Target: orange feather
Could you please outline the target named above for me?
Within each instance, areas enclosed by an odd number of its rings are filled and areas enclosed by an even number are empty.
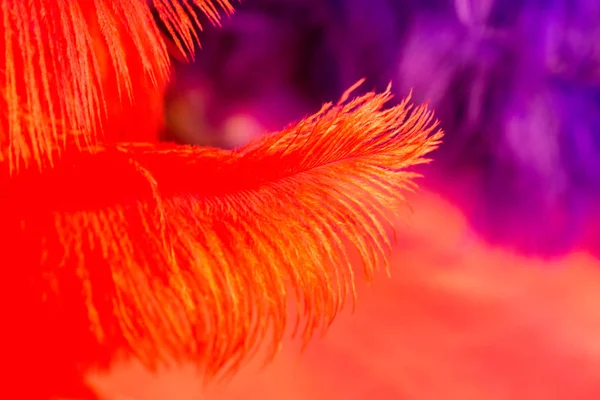
[[[158,143],[163,91],[170,71],[167,47],[149,10],[153,5],[180,52],[190,54],[199,22],[192,6],[198,7],[213,23],[218,21],[217,6],[230,11],[227,0],[142,1],[0,0],[4,37],[0,57],[2,102],[6,112],[0,120],[0,235],[5,273],[0,284],[0,311],[5,318],[0,351],[10,368],[5,391],[18,397],[48,399],[58,395],[92,397],[81,377],[91,367],[109,367],[116,357],[137,358],[150,369],[173,362],[195,362],[209,378],[221,372],[233,371],[264,342],[270,344],[269,360],[279,348],[288,319],[288,304],[296,299],[304,340],[308,340],[319,327],[326,328],[354,290],[352,253],[360,255],[367,275],[386,263],[389,224],[385,211],[403,205],[402,189],[412,189],[415,174],[407,171],[438,145],[441,135],[425,107],[412,108],[407,101],[384,111],[391,92],[368,94],[347,103],[352,87],[337,105],[329,104],[297,124],[235,151]]]
[[[98,389],[110,399],[202,400],[233,400],[250,398],[264,400],[337,400],[341,399],[414,400],[569,400],[598,400],[600,392],[600,314],[600,261],[584,253],[575,253],[553,260],[532,259],[494,248],[477,237],[460,210],[435,194],[421,192],[408,198],[413,208],[410,224],[397,223],[397,243],[389,260],[393,270],[392,279],[378,280],[375,286],[356,285],[360,299],[353,314],[342,312],[324,338],[314,341],[300,357],[294,343],[288,341],[269,368],[249,364],[224,385],[214,384],[207,388],[199,387],[192,367],[186,366],[150,375],[133,362],[116,365],[109,375],[92,377]]]
[[[437,145],[441,135],[424,107],[411,109],[406,101],[388,110],[381,109],[391,96],[389,91],[378,95],[371,93],[345,104],[329,105],[294,126],[235,151],[172,145],[123,144],[68,149],[54,167],[41,171],[32,168],[1,180],[2,241],[8,270],[1,293],[2,313],[9,317],[12,339],[2,353],[36,360],[39,367],[60,361],[89,365],[110,361],[115,355],[136,356],[150,369],[173,360],[196,362],[209,377],[224,369],[233,370],[270,334],[271,357],[279,347],[286,326],[288,301],[294,296],[299,304],[306,341],[318,327],[327,327],[354,288],[349,253],[353,247],[362,258],[367,275],[386,261],[387,219],[382,211],[403,204],[402,189],[413,186],[407,167],[426,161],[423,157]]]
[[[14,169],[53,162],[68,137],[80,147],[108,141],[156,141],[162,120],[162,95],[170,74],[170,62],[166,45],[151,12],[152,5],[172,36],[178,49],[190,53],[197,38],[198,19],[195,10],[201,10],[213,24],[219,21],[218,7],[231,13],[231,4],[226,0],[187,0],[183,1],[161,0],[30,0],[1,0],[0,5],[0,21],[4,35],[0,39],[0,75],[1,105],[6,111],[0,119],[0,162],[6,162]]]

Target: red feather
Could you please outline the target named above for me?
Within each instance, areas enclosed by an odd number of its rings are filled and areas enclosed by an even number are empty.
[[[437,145],[440,137],[426,108],[411,109],[406,103],[383,111],[389,92],[377,95],[372,93],[346,104],[324,106],[320,112],[287,129],[235,151],[168,145],[125,144],[97,146],[86,151],[75,148],[65,151],[61,161],[42,171],[32,168],[1,180],[2,240],[6,265],[10,265],[2,292],[2,314],[7,315],[14,342],[2,352],[51,364],[55,359],[94,364],[121,354],[138,357],[150,368],[172,360],[197,362],[209,377],[225,368],[234,369],[269,335],[273,355],[280,344],[286,324],[288,302],[294,297],[300,306],[305,339],[329,324],[354,288],[348,252],[353,248],[361,255],[367,275],[384,263],[388,240],[384,210],[403,205],[402,189],[413,186],[407,167],[426,161],[423,157]]]
[[[349,91],[336,106],[331,104],[297,124],[238,150],[230,151],[158,143],[158,128],[162,122],[162,90],[170,75],[167,48],[145,0],[69,0],[0,0],[4,34],[0,67],[3,71],[2,98],[7,112],[0,120],[0,235],[5,273],[0,285],[0,311],[5,319],[0,352],[10,369],[5,390],[16,397],[49,399],[56,395],[91,396],[80,377],[91,367],[109,367],[116,357],[135,357],[151,368],[174,361],[192,361],[202,368],[206,377],[236,369],[263,341],[270,345],[269,359],[279,348],[288,319],[288,302],[297,301],[305,341],[320,327],[327,328],[354,288],[351,252],[359,253],[367,276],[386,263],[389,224],[385,212],[403,205],[402,190],[414,187],[408,167],[427,161],[424,156],[437,146],[441,135],[425,107],[411,108],[407,102],[384,111],[391,92],[371,93],[346,104]],[[181,53],[191,51],[198,22],[191,5],[198,7],[213,23],[218,21],[216,4],[229,12],[230,4],[225,0],[151,1]]]
[[[149,0],[0,0],[0,21],[4,34],[0,39],[0,104],[7,113],[0,118],[0,162],[7,162],[13,169],[53,162],[69,137],[81,148],[98,143],[122,141],[156,141],[163,118],[162,105],[163,92],[170,75],[170,62],[166,44],[151,12],[151,5],[157,10],[162,21],[174,38],[175,44],[180,51],[191,52],[199,24],[195,9],[201,10],[213,24],[219,21],[218,7],[231,13],[231,4],[226,0]]]

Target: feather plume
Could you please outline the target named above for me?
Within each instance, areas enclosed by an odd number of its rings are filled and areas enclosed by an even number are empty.
[[[170,399],[169,392],[186,393],[186,399],[221,400],[244,399],[251,392],[253,398],[264,400],[330,400],[334,399],[423,400],[443,399],[450,400],[484,399],[489,400],[597,400],[600,392],[600,314],[600,260],[578,252],[551,261],[525,257],[490,246],[473,232],[461,210],[437,195],[420,190],[416,196],[407,196],[413,209],[410,225],[397,224],[397,243],[390,258],[393,276],[370,288],[357,284],[360,300],[353,314],[341,313],[325,338],[311,344],[300,360],[293,345],[287,343],[268,370],[248,366],[225,385],[213,385],[202,392],[190,367],[151,376],[136,365],[121,364],[107,376],[94,377],[98,390],[118,398],[146,399],[161,391],[157,398]]]
[[[389,89],[383,94],[370,93],[346,103],[349,91],[338,104],[326,104],[319,112],[286,129],[234,151],[167,144],[155,145],[135,144],[97,145],[84,152],[76,146],[68,148],[55,166],[41,171],[32,167],[10,177],[6,170],[0,181],[3,255],[8,275],[2,283],[2,312],[8,319],[13,342],[2,352],[22,359],[24,351],[39,363],[72,360],[85,364],[122,354],[138,358],[150,369],[171,361],[195,361],[209,378],[224,370],[232,371],[264,341],[271,345],[270,357],[276,353],[287,325],[288,304],[296,299],[302,336],[307,341],[319,327],[327,327],[353,290],[352,254],[359,253],[367,276],[387,261],[389,211],[403,205],[403,189],[413,187],[414,174],[405,169],[427,160],[423,157],[437,146],[441,135],[425,106],[411,107],[407,100],[392,108],[382,109],[391,96]]]
[[[157,129],[142,130],[138,124],[158,124],[162,117],[160,99],[170,73],[170,63],[167,46],[152,14],[153,7],[171,36],[177,49],[188,54],[193,51],[193,42],[197,40],[198,10],[213,23],[219,22],[219,8],[231,13],[231,4],[226,0],[186,0],[182,1],[162,0],[30,0],[1,0],[0,5],[0,19],[4,35],[0,40],[0,85],[2,108],[7,110],[0,120],[0,161],[8,162],[12,169],[54,162],[51,154],[58,155],[66,136],[73,136],[79,147],[101,142],[123,140],[156,140]],[[140,98],[144,100],[136,115],[130,116],[128,107]],[[120,115],[115,121],[109,117]]]

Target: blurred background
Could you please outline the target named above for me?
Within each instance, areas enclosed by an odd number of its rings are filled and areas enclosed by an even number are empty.
[[[169,95],[167,138],[183,142],[228,147],[238,146],[255,136],[278,129],[318,109],[322,103],[338,99],[342,92],[362,77],[368,78],[362,90],[383,90],[390,81],[399,100],[412,90],[415,102],[429,101],[447,135],[430,168],[422,171],[428,176],[425,184],[460,206],[478,232],[491,242],[527,254],[556,257],[578,246],[600,251],[595,221],[600,195],[600,2],[591,0],[246,0],[236,6],[237,12],[218,29],[207,24],[201,36],[203,46],[195,63],[178,65],[175,84]]]
[[[137,367],[122,369],[104,388],[117,399],[360,399],[558,399],[600,399],[600,204],[600,0],[244,0],[219,29],[206,24],[201,35],[202,49],[192,64],[177,64],[176,79],[167,96],[167,140],[230,148],[286,125],[318,109],[322,103],[338,99],[342,92],[362,77],[368,78],[361,90],[384,89],[390,81],[399,102],[412,88],[415,102],[430,102],[446,133],[443,146],[434,155],[435,162],[421,168],[423,192],[411,197],[415,212],[409,221],[398,222],[398,243],[393,253],[392,279],[379,278],[374,289],[360,284],[356,314],[342,314],[326,338],[313,343],[301,357],[295,342],[287,343],[272,367],[247,367],[232,381],[204,393],[191,369],[165,372],[160,378],[150,377]]]

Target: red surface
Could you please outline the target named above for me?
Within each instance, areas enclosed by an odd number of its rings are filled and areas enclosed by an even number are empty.
[[[191,367],[162,372],[154,376],[135,366],[117,365],[110,375],[89,377],[109,400],[177,400],[198,399],[221,400],[248,399],[280,400],[361,399],[483,399],[487,400],[532,399],[599,399],[600,392],[600,263],[585,254],[573,254],[555,262],[526,259],[487,247],[470,232],[458,212],[433,195],[416,200],[414,215],[398,225],[399,244],[395,250],[391,280],[381,274],[373,286],[361,285],[355,314],[348,310],[338,318],[325,338],[314,340],[302,356],[295,341],[289,341],[274,362],[261,370],[258,363],[244,368],[230,381],[204,388]]]

